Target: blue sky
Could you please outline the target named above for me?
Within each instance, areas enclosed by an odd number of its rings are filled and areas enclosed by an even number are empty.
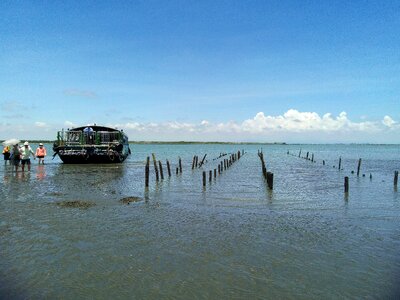
[[[0,139],[14,137],[23,139],[54,138],[57,130],[77,125],[96,123],[124,128],[132,140],[187,140],[321,142],[367,142],[400,143],[400,3],[396,1],[0,1]]]

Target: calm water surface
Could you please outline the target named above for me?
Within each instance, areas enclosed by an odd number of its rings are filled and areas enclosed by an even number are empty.
[[[47,157],[46,165],[40,166],[33,160],[31,172],[13,174],[9,166],[0,165],[0,298],[17,299],[77,299],[82,298],[115,299],[278,299],[315,299],[360,298],[387,299],[400,297],[400,196],[393,184],[393,172],[400,169],[400,145],[263,145],[268,170],[274,173],[274,191],[269,191],[262,176],[257,150],[262,146],[248,145],[131,145],[133,154],[125,163],[118,165],[64,165],[56,158]],[[246,155],[202,189],[202,171],[216,168],[220,160],[213,160],[222,152],[229,153],[245,149]],[[146,157],[153,152],[163,161],[165,179],[156,184],[152,166],[149,191],[144,189],[144,166]],[[96,204],[86,209],[62,207],[56,203],[78,200]],[[208,161],[202,169],[191,170],[193,154],[202,157],[206,152]],[[285,153],[289,151],[297,155],[301,146],[303,155],[308,151],[314,153],[316,164]],[[347,199],[343,192],[344,176],[350,176],[350,192]],[[141,201],[125,205],[118,200],[130,196],[140,197]],[[173,176],[168,179],[165,163],[166,158],[171,161]],[[183,163],[183,173],[177,176],[175,170],[180,155]],[[362,160],[361,172],[365,177],[354,175],[360,156]],[[336,169],[341,155],[343,171]]]

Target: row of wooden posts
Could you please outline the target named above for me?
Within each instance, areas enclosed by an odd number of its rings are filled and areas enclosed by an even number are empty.
[[[217,175],[221,175],[222,173],[228,169],[244,155],[244,150],[241,151],[243,152],[239,151],[230,155],[229,159],[225,159],[221,160],[218,164],[218,167],[208,171],[209,175],[209,183],[211,184],[214,173],[214,179],[216,179]],[[204,189],[206,187],[207,177],[207,172],[203,170],[202,175],[202,183]],[[225,156],[228,154],[220,154],[220,155],[217,159]],[[193,164],[192,167],[193,169]],[[218,169],[218,174],[217,172]]]
[[[241,158],[244,154],[244,150],[242,150],[242,154],[239,150],[237,153],[231,154],[229,159],[225,159],[218,164],[218,175],[231,166],[235,162]],[[159,159],[158,164],[154,153],[152,153],[152,157],[155,171],[156,181],[163,180],[164,176],[162,163]],[[193,158],[192,165],[192,170],[196,168],[200,168],[204,165],[207,154],[205,154],[199,163],[199,158],[196,154]],[[148,188],[149,186],[150,164],[150,157],[148,156],[146,160],[145,171],[145,187]],[[176,173],[177,175],[182,173],[182,161],[180,157],[178,159],[178,167],[176,167]],[[168,175],[171,178],[171,169],[169,160],[167,158],[166,163]],[[206,186],[206,171],[203,171],[203,186]],[[209,180],[211,183],[212,177],[212,169],[209,172]],[[217,176],[217,169],[214,169],[214,178],[218,177]],[[220,154],[219,158],[226,156],[228,154],[224,153]]]
[[[262,167],[262,172],[264,177],[267,182],[269,189],[273,189],[273,174],[272,172],[268,172],[266,166],[264,159],[264,156],[262,150],[260,151],[258,151],[258,155],[261,161]]]
[[[157,162],[154,152],[152,155],[154,166],[156,178],[157,183],[160,179],[160,175],[163,181],[164,177],[163,169],[161,161],[158,161],[158,165],[157,167]],[[149,183],[150,163],[150,157],[147,157],[145,168],[145,187],[149,187]],[[178,167],[176,167],[176,174],[182,173],[182,162],[180,156],[178,162]],[[170,164],[168,159],[167,158],[166,162],[168,174],[169,177],[171,177],[171,169]]]
[[[303,157],[301,157],[301,148],[298,155],[299,158],[302,158],[310,161],[314,163],[316,163],[316,161],[314,158],[314,152],[313,154],[312,152],[310,156],[310,152],[306,152],[306,155]],[[359,158],[357,168],[357,176],[361,175],[360,174],[361,166],[362,159],[360,158]],[[338,164],[338,169],[339,171],[343,170],[342,165],[342,161],[341,157],[339,157]],[[291,154],[288,150],[287,153],[289,155],[295,156],[297,155]],[[325,160],[322,160],[322,164],[325,165]],[[370,177],[372,180],[372,175],[370,172]],[[333,169],[334,168],[337,166],[333,165]],[[352,174],[354,174],[354,171],[351,171]],[[365,177],[365,174],[363,174],[363,177]]]
[[[314,157],[314,153],[311,153],[311,157],[309,152],[307,152],[305,157],[301,157],[301,148],[298,155],[299,158],[303,158],[310,161],[315,163]],[[344,178],[344,192],[347,193],[349,192],[349,177],[347,176],[345,177]],[[359,158],[357,168],[357,177],[361,176],[360,175],[361,166],[362,160],[363,159]],[[394,171],[394,186],[397,187],[398,181],[398,171]],[[342,167],[342,161],[341,157],[339,157],[338,166],[338,170],[344,170],[340,167]],[[297,156],[292,154],[291,154],[288,150],[287,153],[288,155]],[[370,179],[372,179],[372,173],[370,173]],[[325,160],[323,160],[323,165],[325,165]],[[354,174],[354,171],[351,171],[352,174]],[[363,177],[365,177],[365,174],[362,174]]]

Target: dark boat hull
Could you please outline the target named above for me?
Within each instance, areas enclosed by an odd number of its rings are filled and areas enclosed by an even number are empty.
[[[69,146],[61,147],[57,147],[56,151],[63,163],[70,164],[86,164],[109,163],[121,163],[127,158],[130,153],[129,145],[121,145],[118,151],[109,149],[102,147],[91,146],[85,147],[73,147]]]

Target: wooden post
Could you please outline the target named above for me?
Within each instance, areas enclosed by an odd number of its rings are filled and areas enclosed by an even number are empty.
[[[300,149],[298,157],[300,158],[301,156],[301,149]]]
[[[202,175],[203,181],[203,187],[207,186],[206,185],[206,171],[203,171],[203,177]]]
[[[309,152],[307,152],[306,157],[307,161],[308,160],[309,154]]]
[[[195,156],[193,156],[192,167],[192,171],[194,169],[195,163]]]
[[[273,173],[271,172],[267,172],[267,182],[269,189],[273,189]]]
[[[238,154],[238,160],[240,160],[241,154],[239,149]]]
[[[312,162],[314,162],[314,154],[312,153],[311,163]]]
[[[218,170],[214,169],[214,178],[218,177],[217,176],[217,171]]]
[[[205,157],[206,159],[207,154],[205,154],[202,160],[199,165],[200,168],[204,163]]]
[[[197,169],[198,165],[198,157],[196,154],[195,159],[195,166]]]
[[[347,193],[349,192],[349,178],[347,175],[344,179],[344,192]]]
[[[323,160],[323,165],[325,165],[325,160]]]
[[[166,162],[167,166],[168,176],[171,177],[171,175],[170,164],[168,160]]]
[[[226,170],[226,159],[224,159],[223,162],[224,166],[224,170]]]
[[[179,156],[179,170],[181,174],[182,172],[182,166],[181,159]]]
[[[179,169],[180,168],[176,167],[176,175],[180,174],[179,173]]]
[[[221,172],[221,167],[219,163],[218,165],[218,174],[222,173]]]
[[[339,157],[339,172],[341,169],[341,157]]]
[[[210,170],[209,173],[209,182],[213,181],[212,180],[212,170]]]
[[[149,186],[149,171],[150,157],[148,156],[146,161],[145,172],[145,187],[148,188]]]
[[[357,176],[359,176],[361,164],[361,157],[358,162],[357,172]]]
[[[156,177],[156,181],[159,181],[159,176],[158,169],[156,161],[156,158],[154,153],[152,153],[152,155],[154,166]]]
[[[159,165],[161,178],[163,181],[164,177],[163,172],[162,165],[161,161],[159,161]]]
[[[394,186],[397,187],[398,181],[398,171],[395,171],[394,174]]]

